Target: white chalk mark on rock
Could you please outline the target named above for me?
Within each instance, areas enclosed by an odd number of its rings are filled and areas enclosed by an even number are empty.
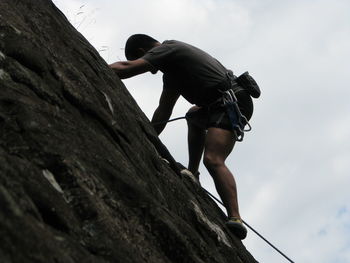
[[[5,55],[0,51],[0,61],[5,59]]]
[[[102,91],[101,91],[105,97],[106,100],[110,110],[112,114],[113,116],[114,114],[114,109],[110,98],[107,94]]]
[[[212,222],[206,217],[197,204],[196,204],[192,201],[191,203],[193,204],[195,213],[196,213],[197,219],[201,222],[206,224],[209,228],[210,229],[217,234],[218,241],[222,242],[229,247],[231,247],[231,246],[226,236],[226,235],[220,226],[217,225]]]
[[[45,170],[42,171],[42,172],[44,176],[55,189],[62,194],[64,194],[63,190],[62,189],[58,183],[57,182],[54,176],[50,171],[45,169]]]
[[[0,79],[5,79],[8,75],[4,70],[0,69]]]

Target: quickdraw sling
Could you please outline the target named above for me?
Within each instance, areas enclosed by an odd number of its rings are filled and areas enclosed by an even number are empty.
[[[229,70],[226,75],[229,80],[230,84],[230,89],[225,91],[221,91],[222,95],[222,103],[225,108],[231,123],[233,132],[237,141],[242,141],[244,137],[244,133],[251,131],[252,128],[247,119],[241,112],[238,105],[238,101],[234,93],[242,89],[247,91],[252,97],[257,98],[259,97],[261,93],[259,87],[254,79],[250,76],[248,72],[244,73],[238,77],[235,76],[231,70]]]

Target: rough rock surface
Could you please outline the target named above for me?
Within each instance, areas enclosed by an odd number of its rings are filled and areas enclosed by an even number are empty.
[[[0,245],[0,262],[68,263],[73,262],[212,262],[256,262],[242,244],[224,226],[225,216],[213,201],[195,184],[189,179],[178,176],[159,156],[159,142],[148,120],[139,108],[122,83],[113,73],[95,50],[69,23],[62,13],[48,0],[0,0]]]

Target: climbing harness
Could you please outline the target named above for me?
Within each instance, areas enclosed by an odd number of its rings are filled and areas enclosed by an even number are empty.
[[[244,136],[244,132],[252,131],[250,130],[252,129],[247,119],[241,112],[238,105],[238,101],[232,88],[230,89],[225,91],[221,91],[223,95],[222,96],[222,101],[223,105],[225,108],[227,113],[230,120],[232,130],[234,134],[236,142],[237,141],[243,141]],[[246,126],[249,128],[245,129],[245,127]],[[231,84],[234,85],[234,83]]]
[[[257,84],[254,79],[250,76],[248,72],[244,73],[238,77],[235,76],[231,70],[227,70],[226,76],[229,81],[230,88],[225,91],[220,91],[222,94],[222,103],[225,108],[230,120],[235,137],[236,141],[242,141],[244,137],[244,133],[252,130],[251,126],[248,121],[246,117],[241,113],[235,93],[241,90],[246,90],[251,96],[256,98],[260,96],[260,90]]]
[[[263,240],[275,250],[286,259],[290,262],[293,263],[295,262],[291,260],[291,259],[275,246],[264,237],[257,231],[251,226],[246,222],[243,219],[242,221],[243,223],[258,236]],[[204,188],[202,187],[203,190],[212,198],[216,201],[223,206],[225,205],[221,202],[221,201],[208,191]]]

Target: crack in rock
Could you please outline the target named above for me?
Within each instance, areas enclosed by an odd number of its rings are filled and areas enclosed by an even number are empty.
[[[9,208],[14,214],[14,215],[18,216],[18,217],[23,215],[15,200],[12,197],[6,188],[1,185],[0,186],[0,200],[1,198],[1,197],[5,199],[9,206]]]

